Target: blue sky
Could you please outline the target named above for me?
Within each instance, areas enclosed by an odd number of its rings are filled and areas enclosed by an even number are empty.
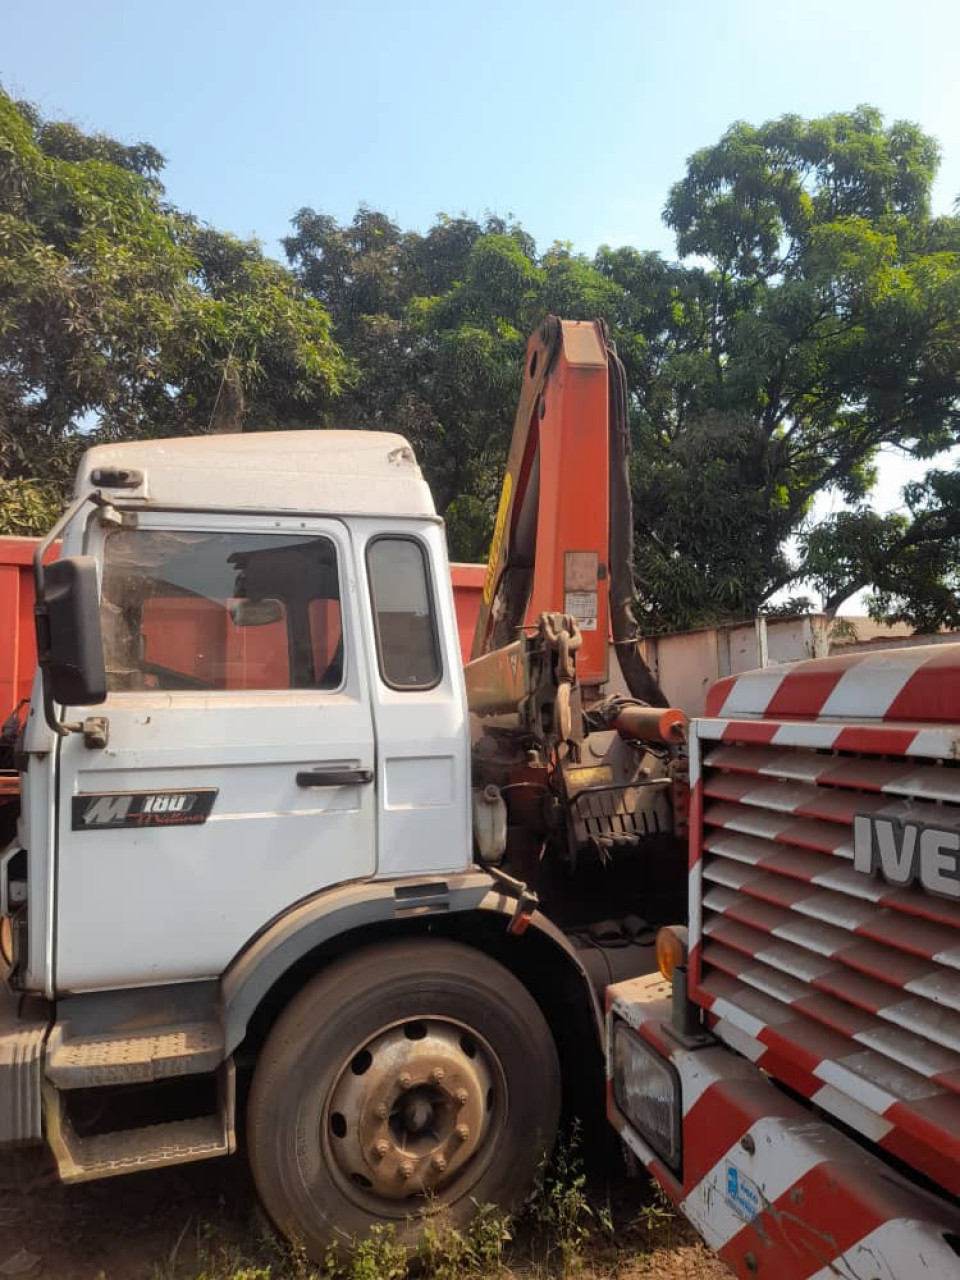
[[[350,5],[324,0],[164,0],[5,0],[0,43],[0,79],[11,92],[36,102],[45,113],[132,141],[149,140],[169,158],[165,178],[171,200],[221,228],[260,237],[274,254],[295,210],[305,204],[348,220],[361,200],[387,212],[405,227],[427,228],[438,211],[513,213],[544,247],[558,238],[590,253],[602,242],[673,251],[660,214],[670,184],[681,176],[687,155],[715,141],[736,118],[758,122],[789,112],[814,116],[869,101],[891,118],[913,119],[940,140],[944,156],[934,204],[946,212],[960,192],[960,5],[954,0],[713,0],[609,0],[593,9],[581,0],[488,0],[483,5],[436,0],[376,0]],[[883,510],[899,504],[899,486],[922,468],[884,458],[875,504]]]
[[[0,81],[47,112],[131,141],[149,140],[168,156],[167,185],[172,200],[220,227],[261,237],[274,252],[293,212],[305,203],[347,219],[361,200],[383,209],[405,226],[426,227],[437,212],[513,212],[544,246],[559,238],[589,252],[602,242],[673,250],[659,213],[690,152],[713,141],[738,117],[757,122],[790,111],[810,116],[870,101],[890,116],[914,119],[941,140],[945,158],[936,200],[946,209],[960,192],[960,5],[943,0],[821,0],[634,1],[612,0],[593,9],[581,0],[489,0],[482,5],[434,0],[376,0],[350,5],[323,0],[164,0],[6,0],[0,43]]]

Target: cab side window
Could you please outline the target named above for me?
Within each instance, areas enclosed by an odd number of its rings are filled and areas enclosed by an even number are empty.
[[[380,672],[383,682],[397,690],[423,690],[435,686],[442,676],[437,628],[426,556],[423,546],[411,537],[378,537],[368,545],[367,558]]]

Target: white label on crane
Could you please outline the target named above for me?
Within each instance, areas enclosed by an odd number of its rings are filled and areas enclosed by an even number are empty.
[[[597,631],[598,593],[594,591],[574,591],[565,593],[564,600],[564,613],[573,616],[582,631]]]

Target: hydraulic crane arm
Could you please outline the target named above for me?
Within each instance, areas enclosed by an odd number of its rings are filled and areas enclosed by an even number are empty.
[[[582,637],[576,661],[579,684],[594,690],[608,681],[608,639],[612,633],[624,676],[633,698],[661,707],[668,703],[638,651],[631,605],[633,592],[632,515],[628,472],[629,437],[625,375],[603,322],[562,321],[550,315],[529,340],[520,399],[496,521],[468,673],[468,689],[481,676],[482,660],[508,648],[545,613],[559,612],[574,618]]]

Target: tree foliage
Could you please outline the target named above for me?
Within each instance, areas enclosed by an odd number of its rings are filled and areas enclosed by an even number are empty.
[[[960,217],[931,217],[930,191],[939,158],[935,143],[912,124],[885,125],[877,111],[863,108],[810,122],[791,115],[757,128],[737,123],[713,146],[695,154],[668,197],[664,216],[676,233],[680,264],[629,247],[601,248],[591,260],[560,243],[540,253],[519,226],[503,220],[440,219],[425,235],[402,231],[382,214],[362,207],[346,227],[310,209],[300,210],[285,248],[302,286],[327,305],[360,375],[340,408],[356,426],[396,426],[414,439],[449,525],[455,554],[475,555],[489,528],[514,408],[524,336],[548,313],[607,320],[628,370],[635,448],[633,470],[640,603],[649,628],[682,627],[751,615],[783,587],[818,575],[830,542],[830,525],[809,546],[810,564],[787,557],[790,538],[808,528],[816,495],[830,490],[865,511],[881,447],[931,458],[957,439],[960,374]],[[861,585],[880,582],[880,555],[865,534],[837,561],[828,592],[832,609]],[[897,537],[881,541],[892,573],[907,550]],[[904,595],[878,593],[875,608],[909,609]]]
[[[205,227],[166,204],[159,179],[163,158],[147,144],[128,147],[104,137],[86,135],[71,125],[44,121],[33,109],[0,92],[0,476],[5,487],[5,523],[37,525],[70,481],[78,448],[94,438],[121,438],[214,429],[267,427],[322,415],[344,379],[347,364],[333,338],[326,308],[304,293],[288,270],[264,256],[258,245]]]
[[[944,627],[960,629],[960,471],[930,470],[922,481],[904,486],[906,512],[880,515],[865,507],[839,513],[809,531],[804,540],[804,564],[806,573],[823,596],[827,610],[833,611],[854,588],[873,587],[868,610],[875,619],[907,623],[920,633],[932,633]]]
[[[647,628],[660,630],[741,618],[812,586],[833,612],[854,590],[873,587],[872,610],[926,630],[957,621],[959,475],[942,466],[906,491],[904,511],[883,517],[869,508],[880,450],[934,461],[960,435],[960,216],[933,217],[929,195],[938,164],[937,144],[913,124],[885,122],[871,107],[809,121],[790,115],[757,127],[741,122],[691,159],[667,198],[664,218],[676,234],[679,262],[628,246],[602,247],[590,258],[559,242],[541,250],[513,218],[440,216],[426,231],[404,230],[381,211],[362,206],[346,224],[306,206],[294,216],[283,267],[256,246],[199,224],[164,202],[157,151],[88,135],[0,97],[0,482],[8,526],[39,522],[91,430],[109,438],[161,432],[325,424],[401,431],[411,439],[429,478],[456,558],[479,559],[485,554],[514,415],[526,336],[547,313],[606,320],[627,368],[634,449],[632,468],[640,609]],[[817,524],[814,500],[832,490],[848,509]]]
[[[812,575],[818,564],[788,566],[782,551],[789,536],[804,525],[817,495],[832,488],[851,504],[863,504],[873,484],[878,450],[893,445],[918,456],[931,456],[957,439],[960,367],[960,219],[930,217],[930,189],[939,157],[934,143],[914,126],[901,123],[885,128],[877,111],[864,109],[811,122],[788,116],[757,129],[738,123],[713,147],[694,155],[668,198],[665,217],[676,232],[679,252],[706,262],[700,308],[701,340],[680,365],[692,375],[653,430],[669,447],[657,471],[671,472],[718,415],[735,414],[739,427],[705,447],[710,474],[689,480],[686,513],[674,506],[675,521],[689,532],[674,539],[654,567],[679,580],[674,611],[685,621],[695,621],[707,601],[728,601],[732,585],[726,572],[730,543],[744,546],[738,572],[741,613],[751,612],[781,586]],[[847,578],[835,561],[827,595],[835,606],[903,552],[897,540],[885,540],[886,560],[872,538],[882,531],[867,515],[858,540],[845,542]],[[810,543],[822,553],[827,544],[823,537]],[[691,570],[702,571],[699,589]]]
[[[541,279],[532,241],[513,223],[491,216],[481,223],[471,219],[441,217],[427,233],[404,232],[384,215],[362,207],[347,227],[305,208],[294,218],[294,233],[284,241],[288,257],[301,285],[331,310],[340,339],[358,371],[356,381],[339,400],[337,418],[345,426],[399,430],[411,440],[430,481],[440,510],[449,514],[454,555],[483,557],[512,425],[524,345]]]

